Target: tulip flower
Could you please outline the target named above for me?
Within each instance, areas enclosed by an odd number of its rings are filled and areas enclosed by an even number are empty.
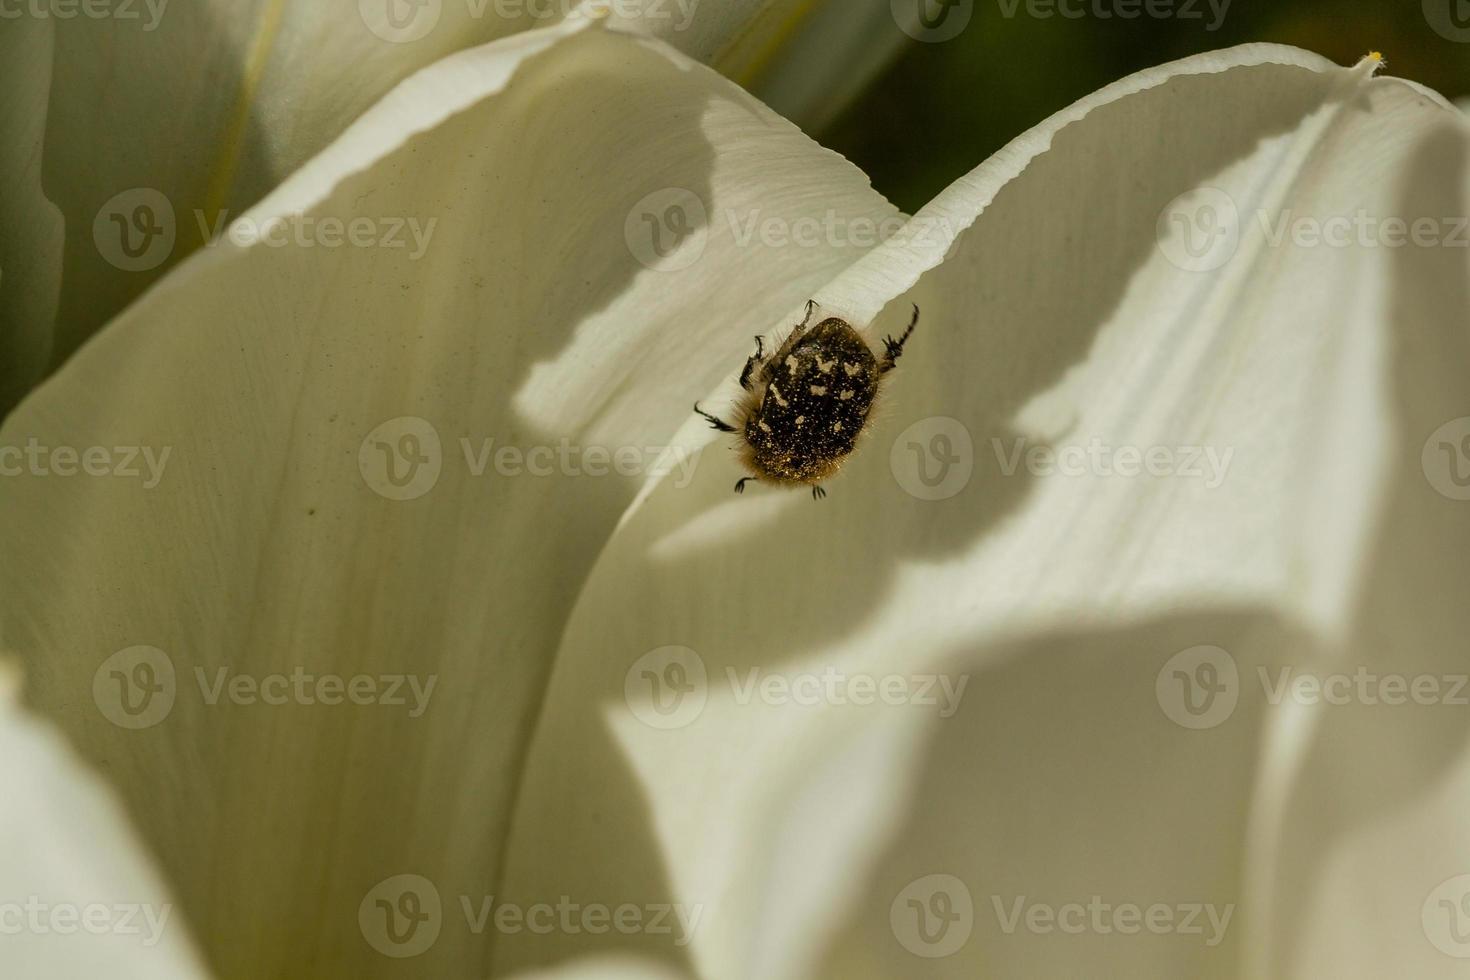
[[[1128,76],[1040,123],[908,218],[869,187],[866,177],[727,79],[659,39],[570,20],[443,56],[402,82],[97,332],[0,426],[0,638],[22,667],[25,708],[7,707],[1,737],[16,776],[0,899],[37,910],[0,950],[26,974],[138,976],[555,977],[1454,976],[1470,949],[1462,602],[1470,571],[1470,391],[1465,383],[1467,128],[1462,113],[1422,86],[1285,47],[1247,44]],[[715,433],[690,408],[727,409],[755,336],[778,342],[811,301],[877,340],[921,316],[860,445],[822,500],[757,483],[737,497],[739,435]],[[60,934],[68,909],[92,905],[100,934]],[[150,910],[159,930],[121,931],[125,906]]]

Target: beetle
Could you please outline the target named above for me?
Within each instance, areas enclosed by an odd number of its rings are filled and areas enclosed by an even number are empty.
[[[756,351],[747,360],[738,380],[744,393],[737,405],[737,426],[703,410],[697,402],[693,409],[717,430],[737,434],[743,465],[752,474],[736,482],[735,492],[742,493],[752,479],[785,486],[810,486],[815,500],[827,495],[820,484],[839,470],[868,426],[872,405],[919,321],[919,308],[915,304],[911,321],[900,337],[885,336],[883,354],[877,355],[850,322],[835,315],[810,324],[817,304],[808,300],[805,318],[768,357],[762,337],[756,337]]]

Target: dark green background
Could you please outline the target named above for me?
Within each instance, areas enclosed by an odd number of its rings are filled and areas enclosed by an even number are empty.
[[[910,213],[1018,134],[1077,99],[1132,72],[1189,55],[1251,41],[1279,42],[1310,49],[1342,64],[1351,64],[1372,49],[1383,52],[1388,73],[1419,81],[1453,99],[1470,94],[1470,44],[1447,40],[1429,27],[1420,0],[1232,0],[1218,31],[1204,29],[1212,16],[1202,3],[1203,20],[1154,19],[1116,20],[1028,17],[1024,0],[1009,19],[998,0],[976,0],[972,21],[959,37],[942,43],[909,43],[877,81],[819,138],[869,173],[876,188]],[[1470,0],[1435,0],[1461,4],[1465,16],[1470,16]]]

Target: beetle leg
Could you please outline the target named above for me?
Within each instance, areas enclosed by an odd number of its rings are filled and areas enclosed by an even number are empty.
[[[739,384],[744,390],[750,390],[749,379],[755,367],[763,357],[763,339],[757,335],[756,340],[757,348],[755,354],[749,357],[740,376]]]
[[[884,337],[885,355],[880,365],[880,373],[884,373],[895,367],[896,360],[902,354],[904,345],[914,330],[919,318],[919,307],[915,304],[912,320],[901,336],[896,340],[890,336]]]
[[[736,432],[735,428],[721,419],[702,410],[697,402],[694,404],[694,411],[709,422],[711,427],[723,432]]]

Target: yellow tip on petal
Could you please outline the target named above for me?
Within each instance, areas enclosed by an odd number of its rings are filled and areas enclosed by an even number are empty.
[[[1373,77],[1385,64],[1382,53],[1378,51],[1371,51],[1358,61],[1353,67],[1353,71],[1360,76]]]

